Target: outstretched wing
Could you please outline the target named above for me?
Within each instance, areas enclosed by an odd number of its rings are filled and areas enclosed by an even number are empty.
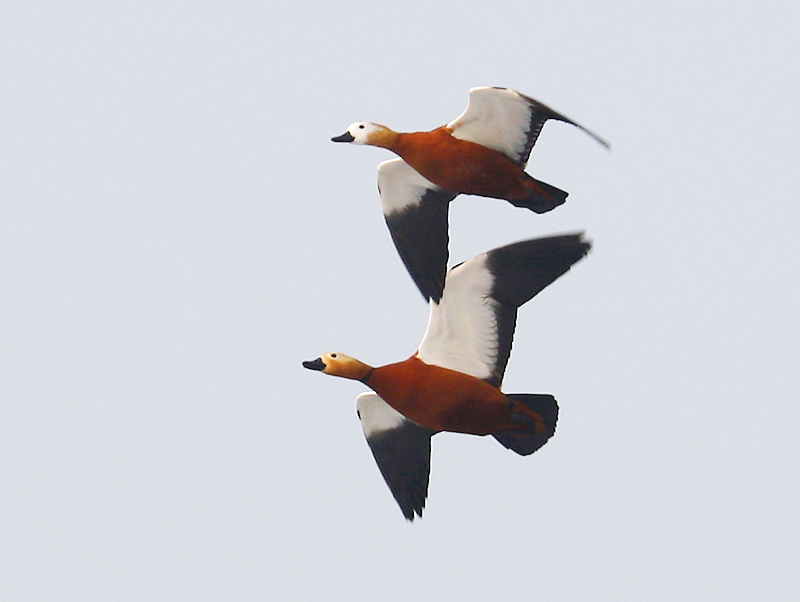
[[[443,291],[448,255],[448,204],[457,194],[443,190],[422,176],[400,158],[382,162],[378,169],[378,185],[385,219],[397,251],[413,280],[426,300],[439,301]]]
[[[431,303],[428,325],[417,355],[423,362],[444,367],[481,378],[496,386],[500,385],[510,353],[518,308],[566,272],[589,251],[590,246],[581,233],[521,241],[480,255],[451,269],[447,275],[443,296],[439,303]]]
[[[378,395],[370,392],[361,394],[357,399],[357,412],[366,438],[380,471],[406,519],[413,520],[415,515],[422,516],[428,489],[430,466],[431,438],[435,431],[421,426],[409,420],[390,406]]]
[[[468,106],[458,118],[447,125],[452,131],[453,137],[474,142],[501,152],[520,165],[524,167],[545,122],[550,119],[566,122],[581,129],[607,148],[608,143],[589,130],[545,105],[533,99],[508,88],[490,87],[479,87],[470,89]]]

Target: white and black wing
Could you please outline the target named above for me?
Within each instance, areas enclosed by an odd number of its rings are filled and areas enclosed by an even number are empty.
[[[440,188],[425,178],[400,158],[382,162],[378,169],[378,185],[385,219],[396,248],[411,277],[426,300],[439,301],[443,290],[448,258],[448,214],[449,202],[458,195]]]
[[[484,253],[451,269],[448,273],[441,303],[431,303],[428,326],[417,354],[422,361],[472,375],[500,386],[511,349],[518,308],[566,272],[590,250],[590,243],[584,239],[582,234],[568,234],[519,242]]]
[[[520,165],[525,166],[545,122],[550,119],[566,122],[581,129],[607,148],[608,143],[589,130],[547,106],[533,99],[508,88],[492,87],[479,87],[470,89],[468,106],[458,118],[446,126],[452,130],[452,135],[457,138],[474,142],[501,152]]]
[[[357,412],[366,438],[380,471],[406,519],[413,520],[415,515],[422,516],[428,489],[430,467],[431,437],[436,431],[423,427],[409,420],[390,406],[378,395],[370,392],[361,394],[357,399]]]

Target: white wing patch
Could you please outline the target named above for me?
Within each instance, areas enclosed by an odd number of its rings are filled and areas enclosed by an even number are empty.
[[[454,268],[447,275],[443,296],[439,304],[431,303],[428,326],[418,351],[418,358],[426,363],[458,371],[483,379],[491,378],[496,364],[498,352],[498,341],[495,308],[496,301],[490,297],[493,282],[493,278],[486,266],[487,254],[483,254]]]
[[[378,167],[378,186],[384,215],[389,216],[410,206],[418,206],[426,190],[440,191],[440,188],[425,178],[400,158],[383,161]]]
[[[447,125],[452,131],[452,135],[457,138],[477,143],[501,152],[516,162],[524,152],[527,144],[527,134],[530,127],[532,107],[526,98],[514,90],[487,87],[471,88],[469,95],[469,102],[465,110],[458,118]]]
[[[382,398],[375,393],[369,392],[358,395],[356,407],[365,437],[369,438],[377,433],[396,429],[400,427],[407,419],[393,408],[386,403]]]

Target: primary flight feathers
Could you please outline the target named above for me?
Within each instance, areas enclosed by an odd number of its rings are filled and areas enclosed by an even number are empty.
[[[302,362],[306,368],[361,381],[375,391],[358,396],[357,409],[364,433],[381,473],[407,520],[422,515],[428,488],[431,436],[442,431],[494,436],[501,444],[524,456],[538,450],[554,433],[558,410],[555,398],[548,394],[504,394],[499,389],[510,354],[518,308],[567,271],[589,251],[591,244],[578,233],[518,242],[490,251],[452,268],[447,274],[440,301],[431,304],[428,325],[417,352],[407,360],[379,367],[372,367],[354,358],[338,353],[327,353],[315,360]]]
[[[443,291],[448,255],[448,204],[459,194],[471,194],[507,200],[514,205],[542,213],[552,210],[566,200],[566,192],[533,178],[524,171],[531,151],[545,122],[551,119],[566,122],[579,128],[608,148],[608,143],[587,129],[536,100],[507,88],[482,87],[470,89],[468,107],[456,120],[429,132],[399,133],[379,124],[364,122],[353,123],[344,134],[334,137],[333,141],[372,145],[389,149],[401,157],[380,163],[378,170],[378,184],[384,215],[398,253],[424,298],[439,302]]]

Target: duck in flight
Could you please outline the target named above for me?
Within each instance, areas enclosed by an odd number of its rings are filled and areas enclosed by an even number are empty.
[[[448,272],[441,301],[431,304],[427,329],[416,353],[404,361],[375,368],[342,353],[327,353],[314,360],[303,362],[304,367],[327,374],[360,381],[373,390],[357,397],[357,410],[363,431],[379,469],[407,520],[422,515],[428,489],[432,435],[442,431],[493,436],[503,445],[521,455],[529,455],[541,447],[554,434],[558,410],[556,399],[550,394],[510,394],[501,392],[501,384],[511,349],[518,308],[566,272],[589,251],[590,245],[579,233],[517,242],[485,253],[453,268]]]
[[[481,87],[470,89],[468,104],[464,112],[452,122],[428,132],[399,133],[377,123],[359,122],[351,124],[345,133],[331,139],[338,142],[379,146],[393,151],[400,157],[383,162],[378,166],[378,184],[384,216],[398,252],[412,278],[426,300],[439,301],[443,290],[448,258],[448,204],[459,194],[470,194],[506,200],[516,206],[527,208],[537,213],[547,212],[564,203],[568,193],[531,177],[524,171],[530,154],[545,122],[552,119],[574,125],[608,148],[608,143],[592,132],[536,100],[508,88]]]

